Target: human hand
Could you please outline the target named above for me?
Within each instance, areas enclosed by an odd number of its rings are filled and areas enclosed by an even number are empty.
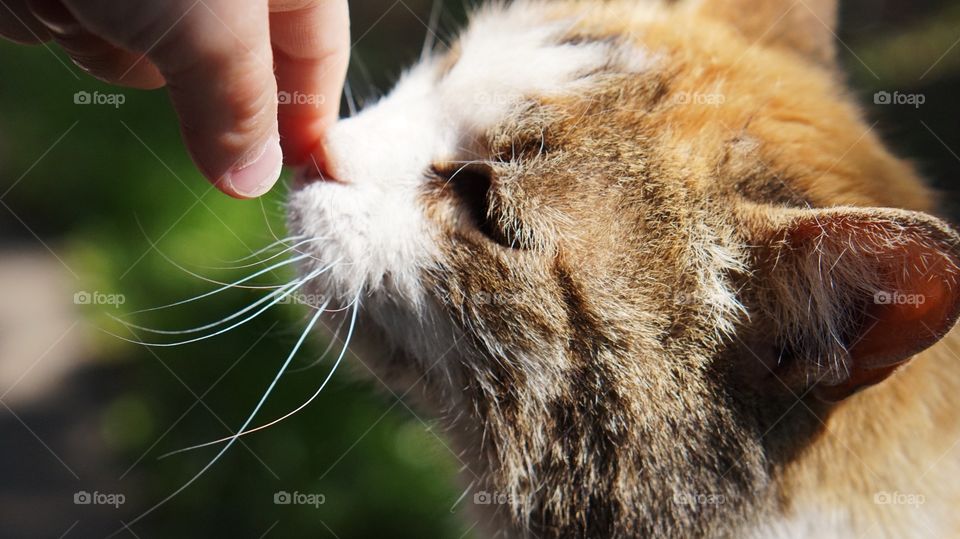
[[[347,0],[14,0],[0,1],[0,35],[24,44],[55,40],[82,69],[107,82],[137,88],[156,88],[166,85],[179,116],[184,140],[199,170],[222,191],[237,198],[252,198],[267,192],[278,179],[282,161],[296,165],[308,163],[326,127],[336,121],[349,57],[350,40]]]

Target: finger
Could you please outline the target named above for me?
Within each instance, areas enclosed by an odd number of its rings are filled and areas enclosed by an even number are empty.
[[[347,0],[271,0],[270,24],[279,94],[279,128],[288,164],[303,164],[307,162],[327,127],[336,122],[339,112],[340,100],[349,60],[350,44],[349,16]]]
[[[45,28],[31,13],[26,4],[26,0],[0,0],[0,35],[16,42],[24,44],[36,44],[48,41],[50,37]]]
[[[279,177],[282,161],[276,117],[276,83],[273,73],[266,0],[247,0],[240,5],[234,0],[170,0],[163,2],[148,0],[65,0],[65,4],[78,19],[95,33],[129,50],[146,53],[165,79],[180,120],[185,142],[195,162],[206,177],[225,193],[238,198],[251,198],[267,192]]]
[[[95,77],[108,82],[132,87],[149,89],[163,86],[164,80],[155,66],[141,55],[132,53],[117,47],[86,30],[59,0],[28,0],[28,7],[34,16],[77,65]]]

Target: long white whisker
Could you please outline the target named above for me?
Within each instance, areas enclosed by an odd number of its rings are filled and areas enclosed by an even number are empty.
[[[356,116],[357,112],[357,108],[349,78],[344,82],[344,88],[343,92],[345,97],[348,108],[349,113],[349,117]]]
[[[295,251],[299,247],[305,244],[323,240],[326,239],[321,237],[316,237],[303,240],[266,258],[247,264],[236,266],[198,266],[205,269],[224,270],[238,270],[256,266],[262,264],[279,257],[291,251]],[[297,251],[300,254],[306,254],[301,252]]]
[[[155,334],[168,335],[177,335],[195,333],[216,327],[236,318],[245,313],[268,301],[277,295],[282,293],[291,286],[294,285],[300,281],[295,281],[282,286],[239,311],[229,316],[218,321],[194,328],[179,330],[160,330],[131,323],[124,320],[111,314],[107,313],[110,318],[122,324],[126,327],[144,331]]]
[[[295,263],[310,257],[310,255],[304,254],[270,266],[253,274],[223,286],[214,290],[189,299],[183,300],[166,305],[135,311],[129,314],[135,314],[163,309],[177,306],[196,301],[213,295],[235,287],[240,284],[251,280],[259,276],[281,267]]]
[[[307,325],[294,347],[278,371],[274,378],[253,410],[237,432],[242,432],[248,427],[262,407],[307,337],[323,311],[319,310],[313,317]],[[204,467],[187,482],[165,498],[129,522],[125,523],[126,528],[136,523],[169,501],[187,488],[206,472],[210,468],[229,450],[239,437],[235,435]],[[117,535],[122,529],[113,533],[110,537]]]
[[[359,292],[353,303],[354,307],[352,312],[350,325],[340,354],[327,376],[312,396],[299,406],[281,417],[259,426],[248,430],[241,429],[238,433],[231,436],[181,449],[162,455],[161,459],[172,455],[229,441],[231,443],[238,438],[270,427],[294,415],[308,406],[318,397],[330,380],[346,354],[355,327],[359,304],[360,295]],[[316,321],[323,310],[322,309],[312,318],[310,328]]]
[[[370,71],[358,51],[354,50],[350,60],[351,64],[356,66],[367,87],[367,91],[365,96],[361,96],[366,101],[370,101],[371,102],[381,98],[383,96],[383,92],[375,85]]]
[[[236,283],[232,284],[223,283],[205,277],[195,273],[185,268],[163,252],[149,236],[143,228],[138,219],[137,223],[144,237],[147,241],[152,249],[159,254],[172,265],[184,272],[201,280],[224,286],[236,288],[254,288],[258,289],[269,288],[277,288],[275,287],[266,287],[240,286]],[[153,309],[146,309],[145,311],[160,309],[165,307],[158,307]],[[135,311],[135,313],[144,311]]]
[[[261,209],[261,213],[265,224],[267,229],[272,237],[279,242],[283,242],[278,236],[278,235],[271,225],[266,209],[264,204],[263,197],[257,199]],[[284,181],[284,186],[289,192],[289,185]]]
[[[443,187],[445,188],[454,180],[456,176],[469,166],[472,164],[482,163],[486,162],[481,160],[477,160],[475,161],[465,161],[463,165],[451,175],[449,179],[444,183]]]
[[[281,239],[279,239],[266,246],[243,257],[236,259],[221,260],[223,262],[229,264],[243,262],[252,259],[262,254],[267,252],[276,247],[282,245],[286,246],[289,242],[293,242],[307,237],[304,235],[297,235]]]
[[[438,37],[436,32],[438,27],[440,15],[441,15],[443,4],[440,0],[434,0],[427,27],[427,33],[425,37],[420,56],[421,62],[426,60],[433,51]]]
[[[101,330],[119,339],[138,345],[152,347],[169,347],[180,346],[197,342],[212,338],[232,330],[254,319],[290,295],[309,281],[317,276],[333,267],[336,262],[321,270],[316,271],[304,278],[292,284],[269,303],[251,315],[230,326],[209,334],[191,339],[186,340],[173,343],[150,343],[127,338],[119,335],[114,334],[105,330]]]
[[[346,322],[346,317],[344,317],[333,332],[333,336],[331,338],[329,343],[322,353],[318,357],[317,359],[304,366],[294,369],[290,369],[288,373],[299,373],[310,369],[320,364],[325,359],[336,343],[336,337],[338,337],[343,326]]]
[[[187,268],[178,263],[158,248],[154,246],[154,250],[169,263],[173,266],[185,273],[202,281],[216,285],[234,288],[260,290],[281,288],[284,285],[244,285],[229,283],[206,277]],[[134,314],[141,311],[136,311]]]

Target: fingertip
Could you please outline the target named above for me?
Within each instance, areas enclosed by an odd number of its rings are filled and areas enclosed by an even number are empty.
[[[254,152],[253,157],[234,167],[220,178],[215,184],[225,193],[235,198],[244,199],[256,198],[270,191],[279,179],[282,170],[283,158],[279,135],[275,131],[258,151]]]

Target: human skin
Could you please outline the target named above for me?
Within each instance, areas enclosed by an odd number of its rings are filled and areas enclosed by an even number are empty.
[[[166,87],[179,117],[183,137],[192,158],[204,176],[225,193],[236,198],[254,198],[267,192],[277,181],[282,163],[303,166],[323,159],[320,140],[326,128],[336,121],[349,57],[350,37],[347,0],[166,0],[0,0],[0,35],[17,43],[32,44],[54,41],[67,52],[76,64],[99,79],[116,85],[144,89]],[[296,97],[278,100],[278,95]]]

